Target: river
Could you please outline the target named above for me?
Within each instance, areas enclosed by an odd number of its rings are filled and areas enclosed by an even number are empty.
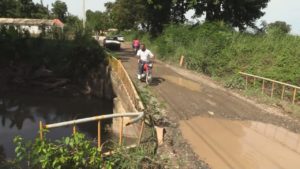
[[[59,97],[50,95],[42,95],[22,94],[18,93],[14,94],[8,94],[0,95],[0,159],[2,158],[11,159],[15,157],[13,140],[15,136],[21,136],[27,140],[32,140],[38,136],[38,131],[39,121],[43,121],[43,124],[54,123],[69,120],[105,114],[111,114],[113,111],[113,101],[111,100],[99,99],[91,97],[80,96],[74,97],[67,96],[63,97]],[[46,137],[50,139],[57,139],[66,136],[70,136],[72,132],[72,127],[61,127],[63,128],[51,129]],[[78,131],[85,133],[88,137],[95,138],[97,133],[96,122],[94,123],[82,124],[78,126]]]

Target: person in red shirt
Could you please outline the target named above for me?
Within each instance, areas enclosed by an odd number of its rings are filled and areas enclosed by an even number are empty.
[[[135,55],[136,54],[140,47],[140,42],[136,37],[133,41],[132,46],[135,51]]]

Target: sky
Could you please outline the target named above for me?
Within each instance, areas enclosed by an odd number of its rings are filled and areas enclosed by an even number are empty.
[[[300,35],[300,1],[298,0],[270,0],[270,1],[267,8],[263,10],[265,13],[265,15],[257,21],[258,26],[261,22],[263,20],[267,21],[267,23],[269,23],[280,20],[280,21],[284,21],[291,25],[292,27],[292,33]],[[72,14],[77,15],[81,18],[83,13],[82,10],[82,1],[84,0],[61,0],[67,3],[68,9],[68,11]],[[90,9],[93,11],[98,10],[103,11],[105,10],[104,3],[108,2],[112,2],[115,0],[85,0],[86,2],[86,10]],[[49,5],[50,10],[51,8],[51,4],[56,1],[54,0],[43,0],[44,5]],[[189,12],[188,17],[190,17],[192,13],[193,12]],[[40,2],[40,0],[32,0],[35,2]]]

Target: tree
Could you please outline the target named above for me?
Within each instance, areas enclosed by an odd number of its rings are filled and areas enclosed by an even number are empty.
[[[65,21],[65,18],[68,10],[67,7],[66,3],[59,0],[56,0],[58,1],[54,1],[56,2],[52,4],[52,12],[54,15],[56,17],[62,21]]]
[[[176,23],[183,23],[187,20],[186,19],[185,15],[186,13],[190,8],[188,0],[174,0],[173,3],[173,7],[171,9],[171,22]]]
[[[15,17],[17,13],[17,7],[18,1],[16,0],[1,0],[0,3],[0,17]]]
[[[290,25],[283,21],[276,21],[267,25],[267,30],[273,29],[277,29],[284,33],[290,33],[291,29],[291,25]]]
[[[264,15],[262,11],[268,4],[269,0],[190,0],[191,5],[195,10],[195,15],[199,17],[205,14],[206,21],[223,21],[230,24],[234,27],[238,27],[242,30],[244,30],[246,26],[254,26],[254,21]]]
[[[171,0],[163,0],[165,1],[157,0],[151,0],[146,3],[146,7],[145,20],[148,25],[148,29],[150,32],[152,36],[156,36],[163,31],[163,26],[169,23],[170,23],[171,17],[171,10],[173,5],[173,1]]]
[[[145,1],[147,0],[116,0],[116,2],[114,3],[107,3],[105,4],[106,8],[106,11],[108,15],[112,20],[115,24],[116,28],[120,29],[120,30],[136,28],[142,21],[142,19],[146,11],[145,10]]]
[[[31,1],[33,0],[1,0],[0,3],[0,15],[1,17],[26,18],[49,18],[49,12],[48,8],[43,5],[42,0],[40,4],[35,4]]]
[[[121,30],[128,29],[134,29],[139,27],[137,26],[141,26],[145,29],[151,32],[152,36],[162,32],[163,26],[171,21],[171,10],[175,1],[171,0],[163,0],[165,1],[157,0],[116,0],[116,3],[108,3],[105,5],[107,9],[108,15],[114,22],[117,28]],[[178,10],[172,13],[176,15]],[[176,19],[178,18],[174,16],[174,21]]]
[[[33,0],[18,0],[17,7],[18,13],[18,17],[27,18],[33,18],[33,15],[35,12],[34,13],[35,9],[35,4],[31,1]]]
[[[94,12],[90,10],[87,10],[86,14],[87,18],[87,26],[91,28],[93,30],[97,32],[102,31],[109,28],[109,20],[107,14],[104,12],[96,11]]]

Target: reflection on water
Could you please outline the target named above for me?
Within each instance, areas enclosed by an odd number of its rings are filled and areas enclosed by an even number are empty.
[[[19,135],[26,139],[33,139],[37,136],[38,130],[38,124],[40,120],[45,124],[54,123],[69,120],[104,114],[111,114],[113,108],[112,101],[83,97],[64,97],[42,96],[16,95],[8,95],[4,96],[0,96],[0,121],[1,119],[0,128],[0,159],[6,157],[10,158],[14,157],[14,146],[12,141],[15,136]],[[54,139],[70,135],[72,131],[71,127],[63,127],[61,128],[53,129],[47,134],[47,138]],[[84,133],[89,137],[95,138],[96,134],[96,123],[92,123],[82,124],[78,126],[78,130]]]

